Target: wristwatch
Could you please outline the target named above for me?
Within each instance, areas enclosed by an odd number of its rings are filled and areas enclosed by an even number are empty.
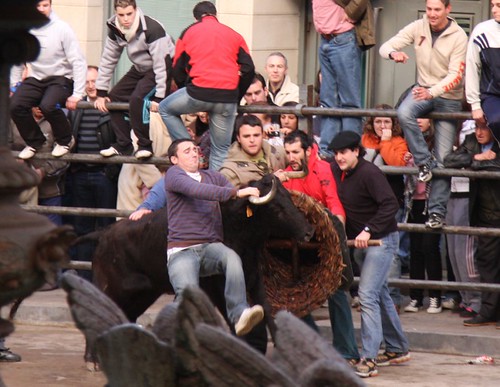
[[[365,226],[363,229],[363,231],[367,232],[371,234],[372,232],[370,228],[371,227]]]

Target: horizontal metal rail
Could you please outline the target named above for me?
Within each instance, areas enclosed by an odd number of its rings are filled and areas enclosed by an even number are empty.
[[[96,154],[80,154],[70,153],[57,159],[72,162],[77,162],[103,164],[149,164],[170,166],[171,164],[167,158],[157,157],[152,157],[148,159],[139,160],[133,156],[120,156],[106,157]],[[500,172],[490,171],[476,171],[468,169],[440,168],[436,168],[432,170],[434,176],[445,176],[449,177],[454,176],[482,179],[500,179]],[[401,175],[403,174],[414,175],[418,174],[418,168],[412,167],[380,166],[380,169],[385,173],[391,175]],[[56,158],[47,152],[45,153],[36,153],[33,159],[44,160],[52,160]],[[20,153],[13,150],[12,154],[16,156]]]
[[[446,290],[480,291],[495,292],[500,292],[500,284],[482,283],[459,282],[445,281],[425,280],[403,279],[396,279],[388,278],[388,285],[392,287],[403,288],[435,289]],[[354,277],[353,284],[359,284],[359,277]]]
[[[22,208],[27,211],[40,214],[53,214],[75,216],[82,216],[105,217],[127,217],[134,211],[126,210],[111,209],[99,208],[75,207],[53,206],[27,205],[21,205]]]
[[[170,166],[171,164],[167,158],[153,156],[153,157],[146,159],[140,159],[140,160],[133,156],[124,156],[118,155],[111,157],[104,157],[98,154],[92,154],[70,153],[58,158],[56,158],[48,152],[37,152],[33,157],[33,159],[42,160],[55,160],[53,159],[68,161],[68,162],[98,164],[146,164],[165,165]],[[20,152],[14,151],[13,150],[12,153],[16,158]]]
[[[369,109],[346,109],[319,107],[313,107],[302,104],[298,104],[295,106],[290,107],[253,105],[238,106],[238,112],[243,113],[256,113],[279,114],[295,114],[299,116],[311,116],[315,115],[336,116],[363,117],[373,117],[377,116],[390,117],[396,117],[398,112],[394,109],[389,110]],[[433,112],[424,116],[435,119],[443,119],[466,120],[472,118],[471,112]],[[108,110],[128,111],[128,103],[121,102],[112,102],[106,104]],[[94,107],[92,103],[85,101],[80,101],[77,105],[78,108],[88,109]]]
[[[42,214],[54,214],[80,216],[111,217],[128,217],[133,211],[128,210],[106,209],[98,208],[100,209],[80,207],[46,206],[34,205],[22,205],[21,207],[27,211]],[[469,227],[467,226],[445,226],[441,229],[431,229],[422,224],[406,223],[398,223],[398,230],[403,231],[423,233],[433,233],[456,234],[471,235],[495,237],[500,237],[500,228]]]

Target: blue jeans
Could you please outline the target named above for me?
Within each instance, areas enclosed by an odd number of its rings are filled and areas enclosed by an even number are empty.
[[[351,310],[345,291],[339,289],[328,298],[328,306],[333,339],[333,345],[338,352],[346,359],[359,359],[360,357],[355,338]]]
[[[199,277],[209,276],[219,274],[225,274],[225,298],[228,317],[232,322],[236,322],[239,318],[244,309],[248,307],[246,296],[246,289],[244,275],[241,260],[237,253],[222,243],[217,242],[197,245],[179,251],[171,255],[167,263],[169,278],[175,292],[177,298],[182,297],[182,292],[184,288],[190,285],[199,286]]]
[[[488,125],[497,141],[500,141],[500,112],[498,108],[500,101],[500,96],[492,95],[487,95],[482,97],[481,106],[484,112]]]
[[[117,183],[109,179],[103,170],[98,171],[80,171],[74,172],[71,176],[72,206],[76,207],[95,208],[104,208],[115,209],[117,198]],[[76,234],[80,236],[97,230],[102,229],[115,222],[115,217],[110,217],[75,216],[73,223]],[[79,261],[91,261],[97,244],[94,242],[87,242],[76,245],[71,251],[72,258]],[[90,281],[92,280],[92,272],[87,270],[78,270],[78,275]]]
[[[407,352],[409,345],[402,328],[400,320],[390,295],[387,280],[391,264],[398,250],[398,243],[399,237],[396,231],[382,238],[382,246],[364,248],[365,257],[362,265],[358,292],[361,306],[361,325],[362,357],[371,359],[377,356],[381,343],[385,340],[385,350],[391,352]]]
[[[47,198],[39,198],[38,203],[39,205],[44,206],[62,206],[62,196],[53,196],[55,197]],[[57,226],[61,226],[63,224],[62,219],[62,215],[58,214],[47,214],[46,217]]]
[[[421,131],[417,123],[416,119],[425,115],[433,111],[438,112],[457,112],[461,110],[461,101],[442,98],[438,97],[430,100],[420,101],[416,101],[410,92],[398,108],[398,117],[411,153],[412,152],[416,166],[421,166],[427,164],[432,168],[438,166],[443,168],[443,160],[451,151],[456,139],[457,125],[455,120],[434,120],[435,136],[433,153],[435,157],[434,160]],[[431,181],[428,208],[429,213],[435,213],[446,216],[446,208],[450,192],[450,178],[434,176]]]
[[[394,257],[393,261],[391,265],[389,273],[388,278],[393,278],[397,279],[401,278],[401,272],[402,262],[400,258],[401,246],[401,237],[402,233],[398,231],[398,253]],[[401,290],[397,287],[390,287],[389,289],[391,297],[395,305],[400,306],[401,304]],[[396,218],[397,222],[401,222],[403,218],[404,212],[403,208],[400,208],[396,214]]]
[[[159,105],[159,112],[167,128],[172,140],[186,138],[190,138],[189,134],[180,117],[181,114],[201,112],[209,112],[209,125],[211,146],[210,151],[209,168],[213,170],[219,170],[226,157],[229,147],[231,143],[237,109],[237,103],[226,103],[210,102],[198,100],[188,95],[186,88],[182,88],[165,98]]]
[[[354,29],[338,35],[329,41],[322,37],[319,49],[319,57],[322,79],[320,91],[320,103],[322,107],[333,108],[361,108],[361,51],[358,46]],[[336,134],[348,130],[362,134],[362,122],[360,117],[344,117],[322,116],[321,121],[320,153],[332,156],[333,152],[327,149]]]

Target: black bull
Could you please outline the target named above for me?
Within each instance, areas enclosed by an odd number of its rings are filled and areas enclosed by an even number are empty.
[[[121,220],[101,233],[93,259],[93,276],[95,285],[117,303],[131,321],[135,321],[161,294],[173,292],[168,276],[166,262],[167,232],[167,221],[166,208],[145,216],[137,221]],[[270,192],[273,180],[277,189],[275,197],[266,204],[258,205],[252,204],[246,199],[229,200],[221,205],[224,228],[224,243],[236,251],[242,260],[248,292],[253,301],[264,305],[268,317],[271,309],[266,307],[264,286],[260,276],[258,263],[261,258],[266,241],[271,238],[283,238],[301,240],[308,240],[313,235],[314,229],[306,220],[302,212],[295,207],[289,193],[273,175],[267,175],[259,181],[249,184],[260,189],[261,195]],[[221,296],[208,292],[215,304],[221,306]],[[200,284],[207,291],[207,284],[211,282],[210,278]]]

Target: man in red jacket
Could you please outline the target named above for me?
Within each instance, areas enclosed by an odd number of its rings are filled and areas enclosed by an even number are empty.
[[[209,168],[215,170],[220,168],[227,154],[231,141],[238,103],[252,82],[255,72],[255,68],[247,46],[242,36],[227,26],[219,23],[216,17],[217,10],[211,1],[202,1],[193,8],[193,15],[197,21],[185,30],[177,41],[174,62],[173,76],[180,89],[163,100],[159,105],[159,112],[173,140],[190,137],[180,117],[181,114],[204,111],[209,113],[209,125],[211,144]]]
[[[307,176],[299,179],[291,179],[282,183],[287,189],[302,192],[312,197],[321,203],[345,224],[345,212],[338,196],[336,184],[329,163],[318,158],[318,146],[311,141],[305,133],[297,130],[285,137],[284,143],[288,164],[286,171],[307,171]],[[329,312],[333,337],[333,345],[345,359],[353,366],[358,362],[360,357],[355,340],[351,310],[344,289],[338,289],[328,300]],[[307,322],[313,324],[310,319],[306,319]]]

